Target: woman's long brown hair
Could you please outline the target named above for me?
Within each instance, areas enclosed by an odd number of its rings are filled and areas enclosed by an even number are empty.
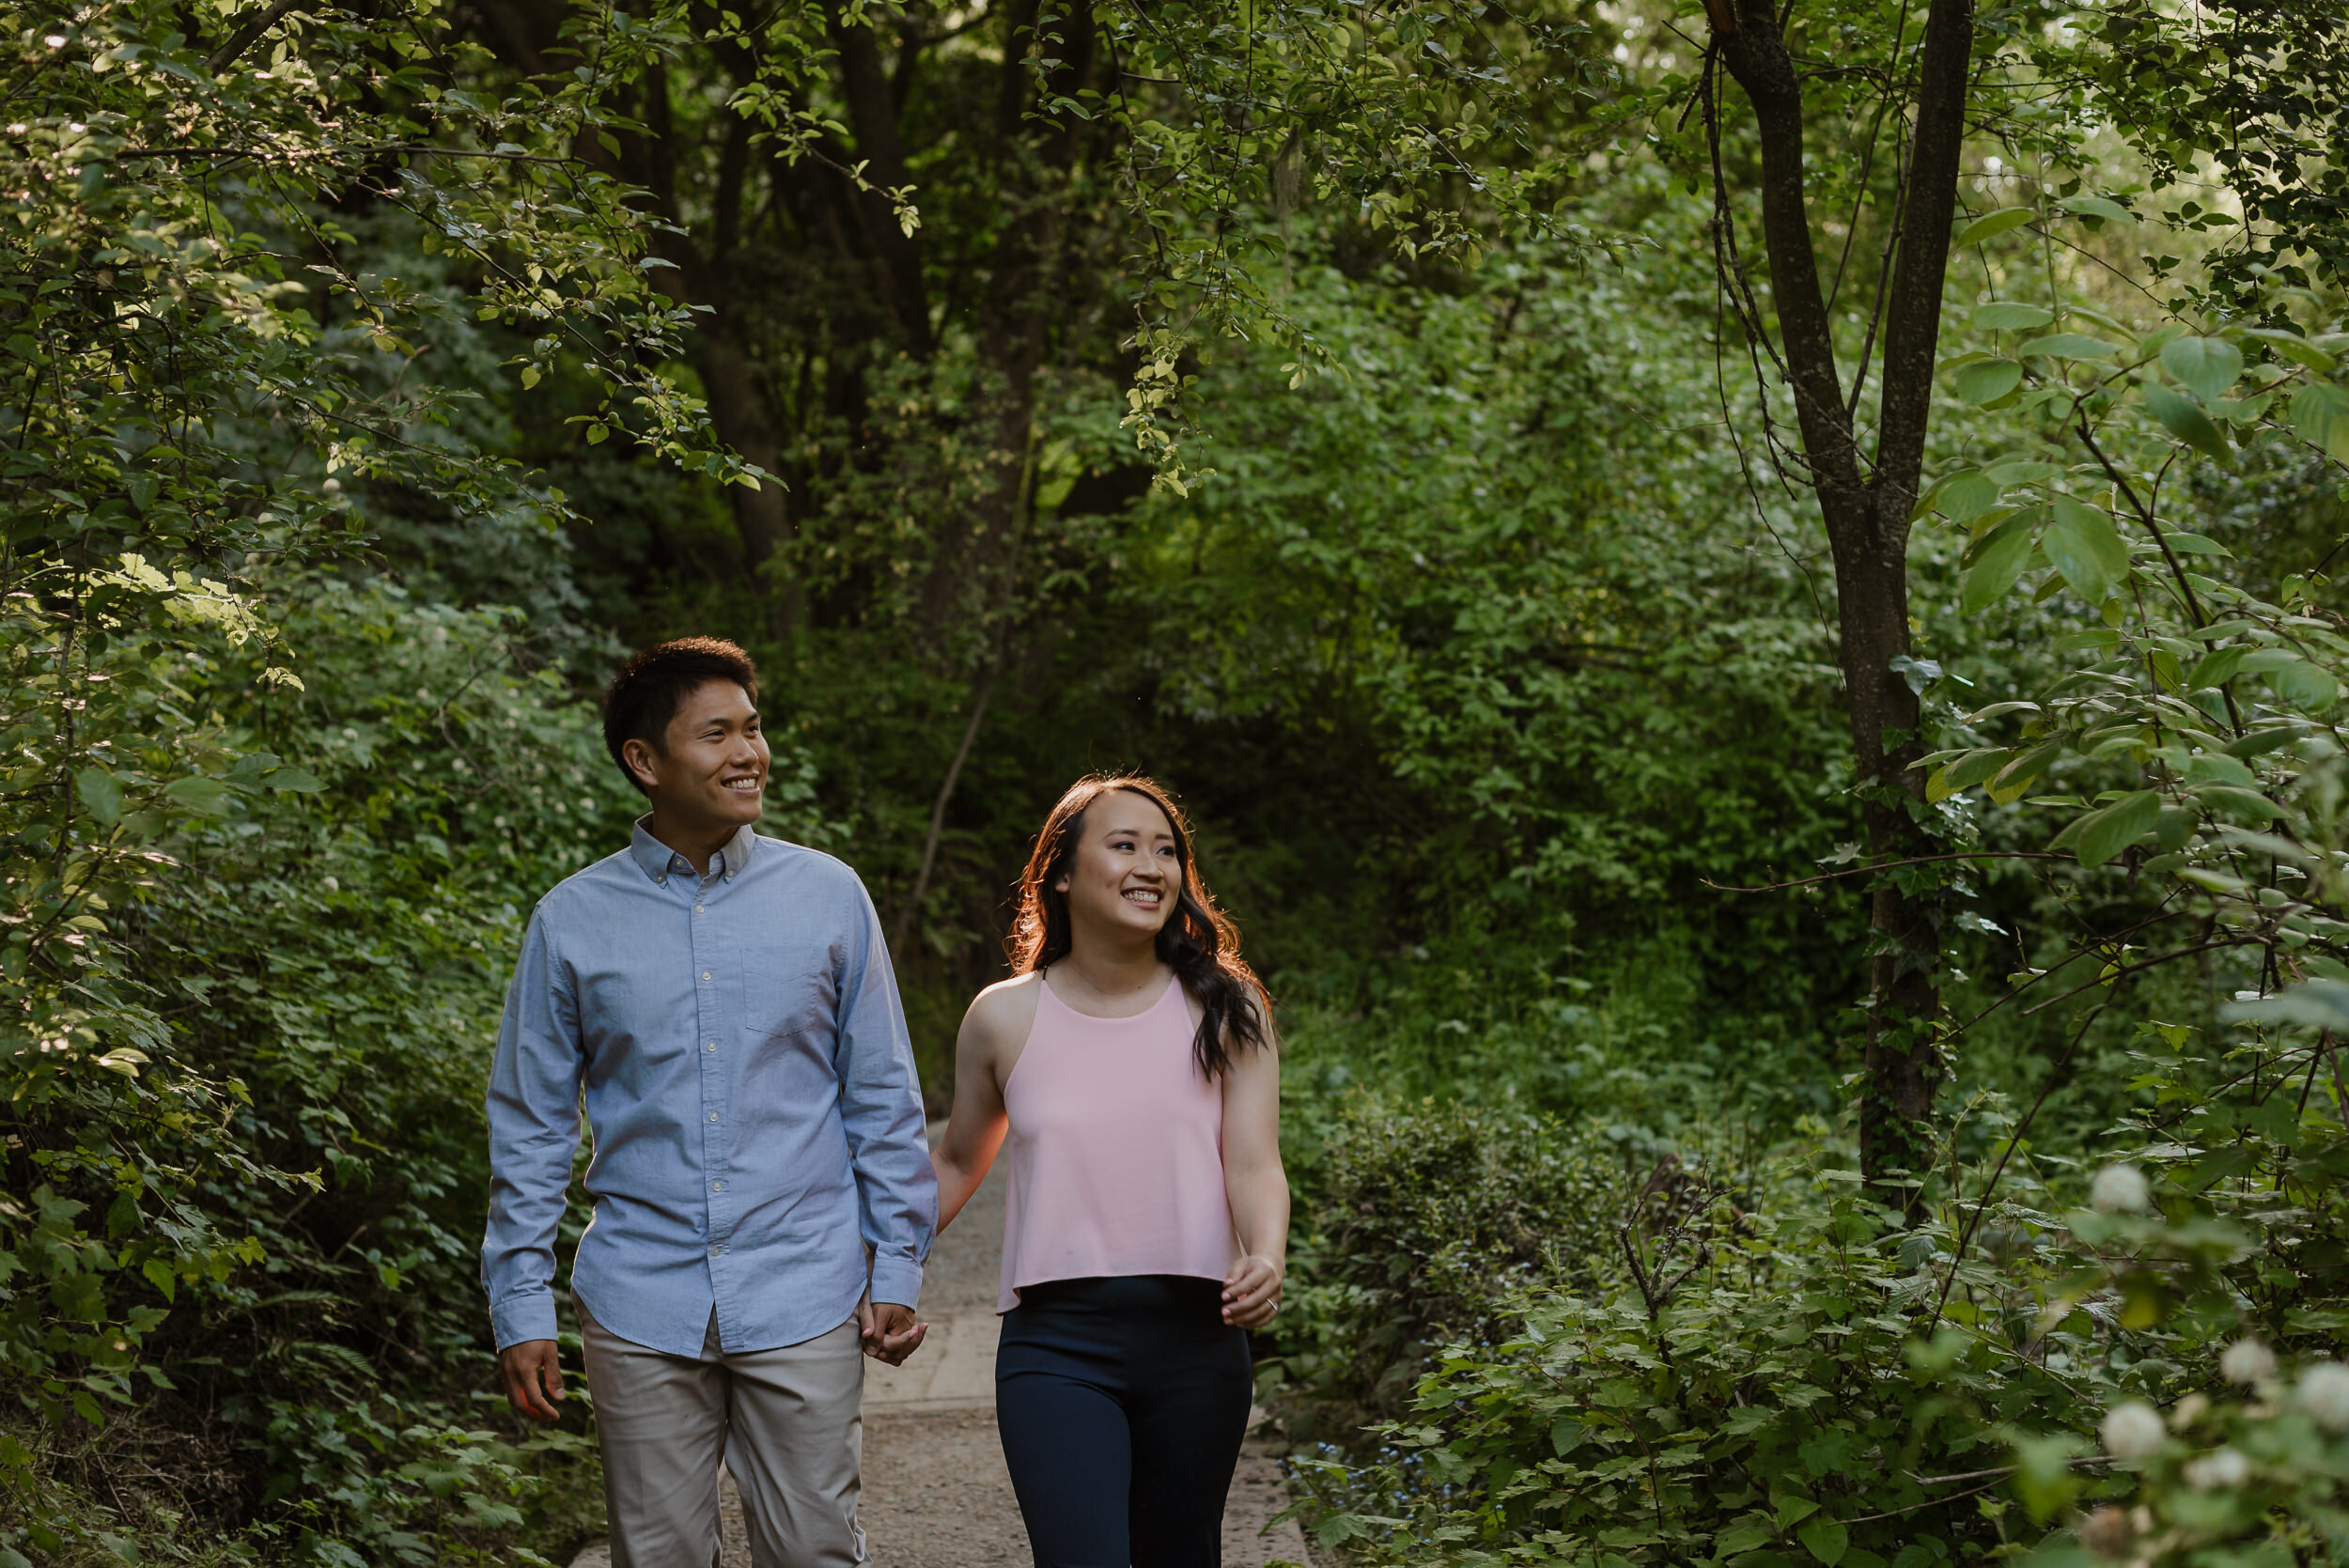
[[[1144,775],[1122,774],[1085,778],[1070,787],[1049,814],[1019,882],[1018,908],[1007,948],[1014,973],[1040,970],[1069,955],[1073,941],[1067,896],[1054,886],[1072,867],[1087,809],[1103,795],[1117,790],[1142,796],[1164,812],[1174,836],[1181,872],[1175,908],[1156,939],[1157,953],[1204,1013],[1194,1037],[1194,1056],[1202,1075],[1211,1080],[1229,1069],[1235,1053],[1265,1048],[1271,1041],[1269,995],[1238,953],[1238,927],[1216,907],[1194,862],[1190,826],[1164,788]]]

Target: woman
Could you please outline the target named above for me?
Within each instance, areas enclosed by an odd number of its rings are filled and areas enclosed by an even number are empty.
[[[972,1005],[958,1036],[956,1099],[936,1155],[942,1230],[983,1181],[1009,1133],[1009,1166],[997,1382],[1001,1438],[1038,1568],[1194,1568],[1220,1563],[1221,1511],[1246,1426],[1252,1383],[1246,1336],[1279,1310],[1290,1201],[1278,1149],[1278,1063],[1266,997],[1194,866],[1187,825],[1163,790],[1145,777],[1083,780],[1052,808],[1024,874],[1010,948],[1015,977],[987,989]]]

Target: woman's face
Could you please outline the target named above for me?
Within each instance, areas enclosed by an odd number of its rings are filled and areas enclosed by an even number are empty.
[[[1122,789],[1106,792],[1088,806],[1078,831],[1078,846],[1069,869],[1055,885],[1067,897],[1073,930],[1136,938],[1155,938],[1174,911],[1182,878],[1174,834],[1165,813],[1147,798]]]

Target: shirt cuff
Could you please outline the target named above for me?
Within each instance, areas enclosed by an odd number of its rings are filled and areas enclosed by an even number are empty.
[[[922,1265],[908,1258],[877,1255],[873,1258],[869,1296],[874,1303],[901,1305],[910,1309],[917,1308],[923,1275]]]
[[[557,1339],[558,1331],[555,1306],[551,1291],[541,1290],[507,1298],[492,1307],[492,1319],[496,1347],[500,1351],[525,1341]]]

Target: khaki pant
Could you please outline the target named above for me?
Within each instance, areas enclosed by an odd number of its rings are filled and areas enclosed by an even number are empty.
[[[742,1498],[754,1568],[851,1568],[868,1561],[858,1513],[861,1461],[863,1356],[854,1322],[799,1344],[733,1356],[721,1350],[714,1314],[699,1357],[676,1357],[623,1340],[599,1325],[582,1305],[584,1357],[604,1465],[614,1568],[703,1568],[715,1563],[719,1548],[719,1474],[722,1456]]]

